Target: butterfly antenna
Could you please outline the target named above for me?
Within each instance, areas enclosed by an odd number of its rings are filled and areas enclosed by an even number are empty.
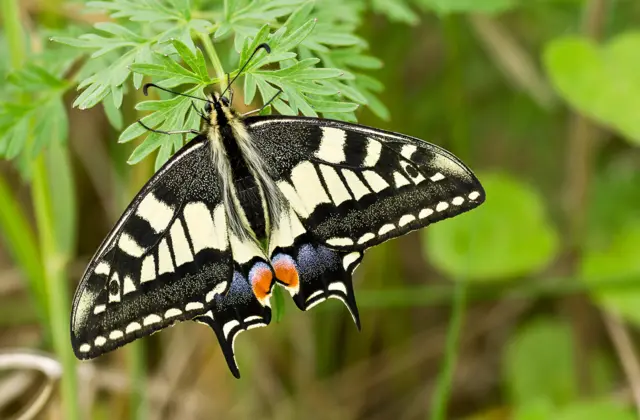
[[[208,99],[202,98],[187,94],[170,90],[162,87],[153,83],[148,83],[143,86],[143,94],[148,97],[148,89],[151,87],[170,93],[177,95],[199,100],[211,103],[212,102]]]
[[[224,96],[231,86],[235,81],[242,73],[260,49],[263,49],[269,53],[271,52],[271,49],[267,43],[262,43],[256,47],[256,48],[238,72],[230,82],[228,82],[226,89],[221,93],[220,97]]]

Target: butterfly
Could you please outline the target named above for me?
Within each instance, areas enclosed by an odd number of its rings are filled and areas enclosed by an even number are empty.
[[[240,376],[234,353],[234,341],[240,332],[270,324],[271,317],[270,297],[276,285],[287,289],[299,309],[305,311],[332,297],[344,303],[359,330],[360,322],[351,278],[367,248],[477,207],[485,200],[485,192],[473,172],[451,153],[437,146],[409,136],[339,121],[295,116],[241,116],[231,106],[232,94],[225,96],[226,91],[205,98],[202,129],[160,169],[139,192],[93,256],[74,295],[71,318],[71,344],[78,359],[91,359],[181,321],[194,320],[212,327],[233,376]],[[254,50],[268,50],[268,45],[263,44]]]

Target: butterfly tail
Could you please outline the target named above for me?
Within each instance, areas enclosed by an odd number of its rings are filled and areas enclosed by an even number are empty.
[[[231,372],[236,378],[240,378],[240,373],[237,364],[234,351],[234,343],[239,333],[255,328],[267,326],[271,320],[271,311],[270,307],[262,305],[256,297],[247,279],[247,273],[243,274],[244,270],[236,266],[231,285],[227,295],[215,295],[213,309],[202,316],[198,317],[195,321],[203,323],[211,327],[217,337],[226,361]]]
[[[343,302],[349,311],[358,329],[360,329],[360,320],[352,283],[352,273],[362,259],[364,253],[360,252],[347,253],[333,250],[322,245],[313,245],[309,243],[305,243],[285,252],[276,252],[271,260],[278,282],[286,288],[291,294],[295,303],[301,310],[305,311],[330,298],[334,298]]]

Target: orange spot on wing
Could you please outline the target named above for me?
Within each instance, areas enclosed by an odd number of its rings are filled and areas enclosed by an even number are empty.
[[[272,271],[265,267],[262,267],[255,270],[252,274],[251,282],[254,294],[259,301],[264,301],[270,294],[273,277]]]
[[[297,270],[295,266],[289,261],[285,259],[280,259],[274,262],[273,266],[277,279],[288,287],[291,288],[297,288],[299,284],[299,275]]]

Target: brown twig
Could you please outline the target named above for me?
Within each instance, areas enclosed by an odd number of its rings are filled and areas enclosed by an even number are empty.
[[[551,88],[537,67],[533,55],[522,45],[514,34],[502,23],[497,19],[482,14],[472,14],[468,19],[479,40],[498,68],[509,82],[516,88],[524,91],[540,106],[546,109],[552,108],[557,101]]]
[[[607,311],[602,311],[602,315],[604,319],[605,325],[619,357],[628,381],[639,418],[640,418],[640,364],[637,359],[631,338],[626,328],[622,319],[617,315]]]
[[[582,256],[588,204],[589,186],[592,174],[593,159],[600,131],[589,119],[576,112],[570,119],[567,150],[566,172],[563,191],[565,216],[564,253],[559,269],[567,275],[577,272]],[[583,395],[591,393],[591,382],[588,367],[588,355],[584,350],[591,347],[593,326],[592,312],[589,302],[582,295],[565,299],[564,306],[567,310],[575,336],[575,361],[580,391]],[[606,0],[590,0],[586,5],[583,20],[583,33],[596,40],[601,34],[605,23]]]

